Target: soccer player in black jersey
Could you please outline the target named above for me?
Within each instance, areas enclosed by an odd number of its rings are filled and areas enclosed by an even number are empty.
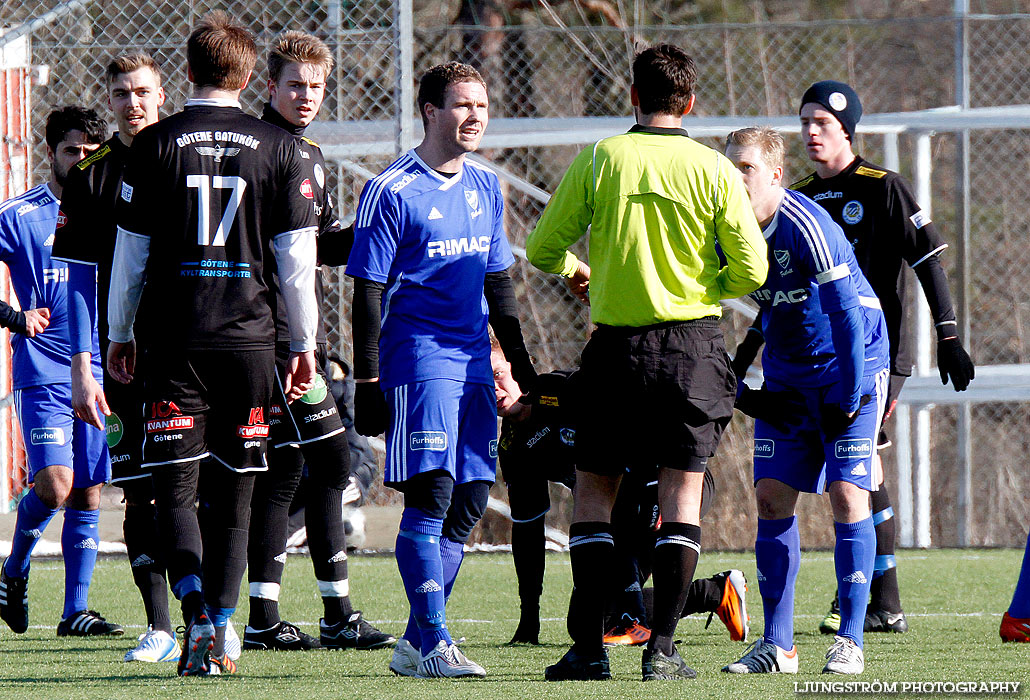
[[[265,450],[274,381],[274,274],[277,270],[289,321],[291,352],[283,387],[288,401],[300,398],[315,385],[314,355],[317,306],[314,290],[316,220],[312,185],[303,168],[296,138],[279,128],[241,112],[238,96],[249,80],[256,60],[254,36],[219,11],[204,16],[187,41],[188,74],[195,91],[183,110],[143,130],[133,141],[117,211],[118,231],[109,302],[108,370],[115,380],[130,381],[134,370],[133,322],[144,282],[156,305],[149,310],[146,369],[144,373],[145,417],[144,467],[152,467],[160,533],[167,543],[169,579],[187,627],[179,675],[232,674],[236,667],[224,650],[225,625],[235,608],[244,569],[254,472],[266,470]],[[212,458],[205,464],[201,514],[195,510],[201,459]]]
[[[250,610],[243,641],[244,649],[304,650],[318,647],[372,649],[390,645],[396,638],[372,627],[350,603],[346,545],[342,507],[350,473],[350,452],[344,426],[322,369],[327,360],[327,342],[323,324],[319,318],[316,341],[319,372],[312,390],[288,406],[280,382],[276,384],[270,418],[269,470],[257,477],[252,503],[253,509],[248,550]],[[318,144],[302,135],[320,109],[333,59],[327,45],[316,37],[299,31],[286,31],[275,40],[268,61],[270,99],[261,118],[297,136],[304,169],[312,187],[314,209],[319,219],[318,250],[323,263],[344,265],[354,231],[343,229],[334,209],[326,177],[324,160]],[[307,462],[309,482],[305,494],[305,513],[310,553],[324,610],[318,641],[300,630],[296,625],[281,620],[277,606],[284,563],[290,507]],[[289,349],[289,327],[280,294],[276,317],[276,356],[278,377],[285,377]],[[320,300],[322,291],[321,274],[316,270],[315,291]]]
[[[538,376],[532,393],[521,400],[522,393],[499,346],[493,346],[491,354],[498,414],[503,418],[498,452],[499,462],[507,488],[512,521],[512,551],[517,577],[521,612],[520,621],[510,643],[539,644],[539,607],[544,571],[545,516],[550,507],[548,481],[560,482],[572,489],[575,479],[575,441],[576,403],[579,393],[576,372],[561,370]],[[656,466],[652,471],[629,472],[623,480],[612,512],[615,552],[605,584],[612,590],[608,601],[614,603],[606,616],[604,641],[605,645],[644,645],[650,637],[650,619],[653,608],[653,588],[641,588],[651,574],[651,563],[659,522]],[[720,616],[734,641],[745,641],[749,628],[746,607],[746,579],[740,570],[729,570],[708,578],[691,581],[681,617],[701,611]],[[709,509],[714,497],[714,481],[709,470],[705,471],[701,515]],[[569,616],[580,615],[579,603],[574,593]]]
[[[102,388],[90,371],[90,333],[95,318],[99,328],[101,358],[108,347],[107,304],[116,235],[115,211],[131,141],[140,130],[156,121],[165,98],[158,64],[146,53],[126,53],[115,58],[106,68],[105,79],[109,103],[119,130],[93,154],[76,164],[71,170],[62,200],[63,225],[56,231],[52,258],[68,262],[72,343],[72,403],[78,417],[102,429],[106,421],[107,437],[112,465],[112,483],[122,488],[126,505],[123,530],[133,578],[144,602],[148,627],[136,647],[126,653],[125,661],[155,662],[178,659],[180,649],[175,640],[168,607],[165,561],[158,536],[150,472],[142,469],[143,417],[142,382],[138,379],[127,386],[106,378]],[[145,337],[141,322],[137,324],[136,336]]]
[[[944,271],[939,258],[946,246],[927,214],[916,201],[907,182],[900,175],[855,155],[853,148],[854,130],[863,110],[858,96],[849,85],[835,81],[821,81],[810,86],[801,99],[800,116],[807,153],[817,170],[791,187],[815,199],[827,210],[852,243],[859,264],[880,300],[887,324],[890,347],[890,383],[883,423],[888,421],[906,378],[911,375],[913,365],[911,327],[905,301],[912,268],[924,292],[936,327],[938,367],[943,384],[950,379],[956,391],[965,390],[974,376],[974,365],[962,345]],[[871,600],[865,622],[865,631],[904,632],[908,627],[900,602],[894,553],[896,530],[889,495],[883,483],[882,460],[876,459],[879,489],[870,493],[877,540],[877,550]],[[836,633],[840,619],[836,600],[820,627],[822,633]],[[891,443],[882,426],[877,449],[887,448]],[[752,331],[749,344],[760,344]]]

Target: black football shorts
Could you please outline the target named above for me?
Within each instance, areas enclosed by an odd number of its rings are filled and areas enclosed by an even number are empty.
[[[274,378],[274,351],[270,348],[266,350],[212,349],[149,353],[145,387],[143,466],[150,468],[211,457],[228,468],[238,472],[263,471],[268,468],[265,455],[269,431],[268,421]]]
[[[733,413],[736,385],[718,319],[710,317],[691,321],[669,322],[638,328],[599,326],[593,333],[582,355],[578,413],[582,417],[576,432],[577,470],[612,476],[628,469],[657,466],[693,472],[704,472]]]
[[[333,436],[345,431],[334,397],[329,389],[329,382],[323,370],[327,357],[325,344],[319,344],[316,359],[318,374],[313,388],[291,404],[287,404],[284,387],[289,354],[288,345],[278,344],[276,352],[276,377],[269,419],[270,429],[269,441],[272,448],[291,446],[297,447]]]

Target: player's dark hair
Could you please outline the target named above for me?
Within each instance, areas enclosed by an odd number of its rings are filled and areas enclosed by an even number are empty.
[[[470,65],[457,62],[450,62],[430,68],[420,79],[417,99],[420,114],[424,123],[426,118],[424,109],[426,104],[432,104],[439,108],[443,107],[447,88],[453,84],[468,82],[478,82],[486,89],[486,84],[480,73]]]
[[[52,150],[56,150],[57,146],[71,130],[78,130],[84,133],[88,142],[98,144],[106,140],[108,126],[106,121],[100,117],[95,110],[72,105],[53,110],[47,117],[45,128],[45,139],[47,144]]]
[[[108,89],[118,76],[132,72],[145,67],[150,69],[154,74],[157,80],[157,84],[160,88],[162,81],[162,77],[159,65],[151,55],[145,52],[131,52],[116,56],[107,67],[105,73],[106,84]]]
[[[204,15],[187,40],[187,59],[194,83],[198,87],[208,87],[226,90],[238,90],[242,88],[256,63],[257,49],[253,35],[243,26],[233,21],[224,11],[214,11]]]
[[[637,92],[640,110],[644,114],[663,114],[681,116],[685,111],[694,92],[696,81],[696,69],[693,59],[679,47],[669,44],[660,44],[644,50],[637,54],[632,65],[633,82]]]
[[[290,30],[283,33],[276,38],[269,54],[267,63],[269,78],[272,82],[278,83],[285,66],[291,63],[307,63],[322,69],[323,77],[327,78],[334,64],[332,53],[324,42],[316,36],[295,30]]]

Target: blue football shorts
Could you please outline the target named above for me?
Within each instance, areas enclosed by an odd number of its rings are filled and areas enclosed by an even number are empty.
[[[494,482],[498,441],[495,391],[492,386],[446,379],[433,379],[402,385],[385,391],[391,411],[391,422],[386,434],[386,463],[384,480],[387,484],[404,482],[418,474],[441,469],[446,470],[457,484],[480,480]]]
[[[867,491],[877,490],[873,462],[877,438],[888,393],[889,370],[863,377],[861,395],[870,395],[871,399],[860,411],[854,423],[840,435],[827,437],[820,428],[820,407],[824,404],[839,403],[841,390],[839,385],[811,388],[782,385],[767,377],[765,387],[772,391],[796,391],[804,398],[805,410],[800,426],[784,433],[763,420],[756,420],[754,447],[754,482],[767,477],[775,479],[801,492],[822,493],[826,485],[835,481],[849,482]]]
[[[49,466],[60,465],[73,469],[73,488],[85,488],[106,482],[112,477],[106,433],[74,417],[71,401],[71,385],[62,383],[29,387],[15,391],[16,410],[21,427],[29,471],[29,480],[34,481],[36,473]]]

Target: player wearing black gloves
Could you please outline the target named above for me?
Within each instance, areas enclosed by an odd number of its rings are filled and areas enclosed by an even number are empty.
[[[856,258],[882,305],[890,344],[890,385],[877,447],[879,451],[892,444],[885,429],[906,378],[911,375],[913,365],[911,325],[907,318],[906,293],[913,270],[928,300],[937,335],[937,361],[942,383],[951,382],[956,391],[964,391],[975,374],[973,363],[960,341],[946,277],[939,258],[947,246],[903,178],[897,174],[854,155],[853,136],[863,110],[858,96],[850,86],[836,81],[820,81],[808,88],[801,99],[800,116],[807,153],[817,170],[792,186],[825,207],[853,246]],[[878,455],[874,461],[880,486],[871,496],[877,535],[877,559],[866,631],[903,632],[908,628],[900,602],[894,558],[896,529],[889,494],[883,483],[882,463]],[[840,625],[836,598],[820,628],[823,633],[834,633]]]

